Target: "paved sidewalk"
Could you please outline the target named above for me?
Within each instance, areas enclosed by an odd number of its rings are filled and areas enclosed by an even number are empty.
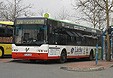
[[[10,62],[12,59],[13,58],[0,58],[0,62]]]
[[[64,66],[60,67],[60,69],[62,69],[70,71],[74,71],[83,72],[96,71],[100,71],[108,68],[113,67],[113,61],[108,62],[103,60],[99,60],[97,66],[95,62],[96,61],[85,61],[79,62],[69,63]]]

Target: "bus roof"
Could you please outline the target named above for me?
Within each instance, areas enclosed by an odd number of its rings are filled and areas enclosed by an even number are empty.
[[[95,32],[93,33],[101,32],[101,30],[93,28],[80,25],[74,23],[61,20],[59,20],[51,18],[39,17],[25,17],[21,18],[17,18],[17,20],[30,19],[44,19],[51,20],[63,23],[69,24],[73,25],[71,27],[67,27],[67,28],[71,28],[72,30],[72,28],[85,31],[90,32]],[[64,27],[65,27],[65,26],[64,25]]]
[[[14,25],[14,22],[10,21],[0,21],[0,24],[7,25]]]
[[[46,18],[48,19],[58,21],[63,23],[72,24],[74,26],[74,30],[77,26],[78,28],[78,30],[83,30],[89,32],[93,32],[97,33],[98,32],[102,32],[100,31],[102,30],[93,28],[80,25],[74,23],[69,21],[62,20],[58,20],[51,18]],[[71,27],[70,26],[70,28],[71,28]]]
[[[77,26],[88,28],[95,29],[96,30],[100,30],[98,29],[97,29],[89,27],[76,24],[74,22],[62,20],[57,20],[52,18],[48,18],[48,19],[57,21],[66,23],[73,24]]]

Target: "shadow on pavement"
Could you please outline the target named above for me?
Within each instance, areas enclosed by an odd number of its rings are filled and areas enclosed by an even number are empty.
[[[14,60],[14,59],[9,62],[12,62],[18,63],[31,64],[46,64],[44,65],[49,64],[49,65],[52,64],[61,64],[63,63],[59,63],[58,60],[51,60],[43,61],[39,60],[41,61],[38,60],[34,62],[32,62],[28,60]],[[78,62],[85,62],[89,60],[86,59],[68,59],[66,63],[63,64],[69,63]]]
[[[0,57],[0,59],[8,59],[9,57],[9,59],[13,57],[11,55],[7,55],[9,56]]]

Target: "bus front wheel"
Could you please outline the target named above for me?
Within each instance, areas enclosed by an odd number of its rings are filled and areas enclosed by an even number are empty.
[[[4,55],[3,51],[4,50],[0,49],[0,57],[2,58]]]
[[[36,63],[36,60],[30,60],[31,63]]]
[[[60,57],[60,63],[63,63],[67,61],[67,54],[65,50],[63,50]]]

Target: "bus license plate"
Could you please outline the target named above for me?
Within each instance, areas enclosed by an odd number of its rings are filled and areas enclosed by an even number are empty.
[[[32,56],[32,54],[24,54],[24,56]]]

